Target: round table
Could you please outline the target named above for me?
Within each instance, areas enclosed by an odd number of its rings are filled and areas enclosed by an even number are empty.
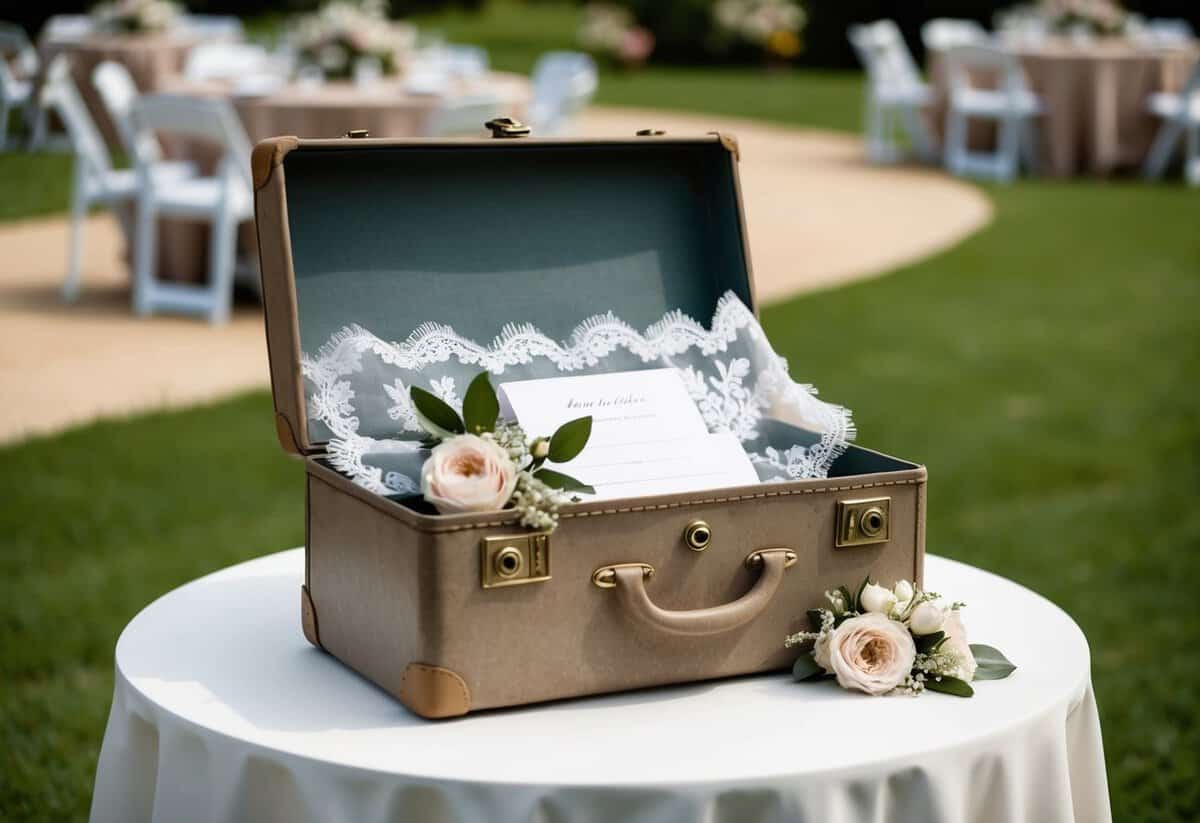
[[[973,640],[998,646],[1020,667],[1009,679],[978,683],[972,700],[940,695],[874,698],[841,690],[831,683],[795,684],[786,673],[686,685],[470,715],[442,723],[422,720],[302,638],[298,606],[305,559],[298,549],[253,560],[194,581],[155,601],[131,621],[117,642],[115,694],[98,766],[91,818],[92,823],[189,820],[322,821],[740,821],[1019,821],[1101,823],[1110,819],[1100,728],[1090,681],[1088,646],[1075,622],[1049,601],[1007,580],[956,562],[929,556],[926,577],[930,588],[969,603],[964,617]]]
[[[532,92],[529,79],[516,73],[490,72],[481,76],[453,81],[441,94],[414,93],[408,90],[403,79],[385,78],[374,84],[360,86],[350,81],[331,81],[314,86],[289,83],[265,93],[240,93],[235,84],[190,80],[181,76],[165,78],[158,88],[165,92],[204,97],[225,97],[230,99],[252,142],[279,135],[292,135],[304,138],[340,137],[352,129],[365,129],[374,137],[419,137],[427,133],[433,119],[447,100],[485,99],[495,102],[499,113],[521,117],[528,107]],[[479,125],[480,136],[487,135],[482,121]]]
[[[79,39],[45,40],[39,44],[40,61],[46,67],[59,53],[70,57],[72,77],[95,123],[110,146],[120,147],[119,136],[92,81],[92,72],[100,62],[113,61],[121,64],[128,70],[140,92],[159,91],[166,79],[182,71],[189,51],[200,43],[213,38],[182,31],[174,32],[135,34],[90,34]]]
[[[1200,56],[1200,48],[1193,46],[1155,47],[1120,38],[1099,39],[1079,44],[1065,38],[1049,38],[1035,44],[1017,44],[1010,47],[1019,58],[1032,90],[1041,98],[1046,112],[1037,121],[1041,138],[1040,163],[1042,172],[1053,177],[1068,177],[1085,173],[1099,175],[1140,166],[1162,121],[1147,112],[1147,97],[1156,92],[1179,92],[1185,85],[1192,67]],[[934,102],[931,111],[936,132],[943,132],[949,91],[943,54],[930,52],[929,72]],[[972,125],[968,140],[979,149],[994,141],[994,131],[981,123]],[[978,78],[979,85],[994,85],[994,79]]]
[[[384,79],[373,85],[359,86],[349,81],[331,81],[312,88],[292,83],[264,94],[240,94],[231,83],[193,81],[179,75],[159,79],[158,91],[209,98],[222,97],[230,100],[252,143],[274,136],[292,135],[304,138],[340,137],[352,129],[365,129],[374,137],[418,137],[427,133],[433,119],[447,99],[487,99],[496,103],[498,113],[524,117],[533,92],[527,77],[507,72],[490,72],[478,77],[455,80],[440,94],[419,94],[408,91],[402,79]],[[208,276],[209,227],[189,221],[163,219],[160,231],[160,277],[176,281],[203,282]],[[169,157],[194,161],[206,170],[214,166],[217,159],[210,144],[175,140],[165,146]],[[253,223],[245,223],[238,232],[242,257],[257,258]],[[479,126],[480,137],[487,134],[481,119]]]

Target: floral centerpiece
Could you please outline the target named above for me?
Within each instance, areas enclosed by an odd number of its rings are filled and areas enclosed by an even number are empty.
[[[807,16],[803,8],[792,0],[720,0],[712,7],[712,15],[718,32],[725,38],[760,49],[770,58],[778,60],[790,60],[799,55],[804,47],[800,36],[807,22]]]
[[[290,33],[300,64],[319,67],[326,77],[345,78],[353,75],[355,63],[361,58],[371,58],[377,61],[381,72],[386,76],[398,72],[404,55],[414,47],[416,40],[416,29],[410,25],[389,20],[387,0],[334,0],[323,5],[317,12],[300,17]]]
[[[588,415],[565,423],[550,437],[529,437],[516,422],[499,419],[499,403],[486,371],[471,381],[463,398],[461,416],[441,398],[413,385],[409,394],[419,422],[429,435],[424,443],[431,451],[421,470],[421,493],[442,514],[513,509],[521,514],[520,524],[532,529],[553,530],[557,524],[559,507],[569,499],[572,492],[594,493],[594,489],[570,476],[547,467],[546,463],[565,463],[578,456],[591,436],[592,418]]]
[[[1044,19],[1051,28],[1061,32],[1086,31],[1095,34],[1109,36],[1123,32],[1127,17],[1125,10],[1114,0],[1041,0],[1037,7],[1038,14]]]
[[[965,603],[945,603],[936,593],[919,590],[909,581],[898,581],[891,590],[865,579],[853,596],[846,587],[825,593],[831,607],[807,611],[811,630],[787,636],[784,646],[811,645],[810,651],[797,660],[792,671],[796,681],[833,677],[844,688],[876,696],[891,693],[918,694],[930,690],[968,698],[974,694],[970,681],[1006,678],[1016,668],[998,650],[982,644],[968,645],[960,613]]]
[[[584,20],[578,35],[579,44],[590,52],[627,68],[639,66],[649,58],[655,46],[655,38],[646,28],[636,25],[631,11],[617,6],[601,3],[591,3],[584,9]]]
[[[174,25],[181,13],[181,7],[176,3],[165,0],[115,0],[95,5],[90,12],[98,30],[115,33],[148,33],[165,31]]]

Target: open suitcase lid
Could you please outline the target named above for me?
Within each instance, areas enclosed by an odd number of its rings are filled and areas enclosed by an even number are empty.
[[[403,340],[423,322],[443,322],[474,341],[492,340],[510,322],[532,322],[554,339],[564,339],[584,319],[609,309],[638,329],[648,326],[673,308],[706,322],[727,290],[754,309],[751,268],[737,176],[737,146],[731,137],[715,134],[699,137],[642,136],[625,139],[384,140],[374,139],[301,140],[284,136],[263,141],[253,152],[257,228],[277,433],[284,448],[295,455],[322,451],[325,433],[309,422],[300,356],[315,351],[346,324],[360,324],[387,340]]]

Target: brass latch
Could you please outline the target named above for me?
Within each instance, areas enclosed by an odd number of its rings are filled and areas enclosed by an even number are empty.
[[[840,548],[875,544],[887,542],[890,537],[890,497],[845,501],[837,502],[835,546]]]
[[[550,579],[550,536],[546,531],[507,536],[485,537],[481,543],[481,584],[484,589],[546,581]]]
[[[369,135],[368,129],[354,129],[345,133],[345,138],[360,139],[367,138]]]
[[[501,117],[488,121],[485,125],[491,132],[493,138],[501,139],[525,137],[530,135],[531,131],[530,127],[513,118],[507,117]]]

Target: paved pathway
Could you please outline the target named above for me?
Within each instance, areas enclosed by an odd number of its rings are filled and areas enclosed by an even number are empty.
[[[0,442],[55,431],[103,416],[132,414],[150,409],[191,405],[269,383],[260,311],[253,303],[242,303],[229,326],[214,328],[193,319],[165,317],[140,318],[130,315],[128,282],[117,227],[106,214],[87,220],[83,290],[76,304],[64,304],[57,295],[65,263],[67,224],[61,217],[0,225]],[[720,117],[602,108],[589,112],[580,131],[585,134],[629,135],[639,128],[654,127],[681,134],[720,129],[738,134],[742,157],[740,168],[758,295],[764,302],[879,274],[952,245],[989,221],[992,208],[978,189],[930,170],[868,167],[862,160],[861,143],[850,136],[778,127]]]

